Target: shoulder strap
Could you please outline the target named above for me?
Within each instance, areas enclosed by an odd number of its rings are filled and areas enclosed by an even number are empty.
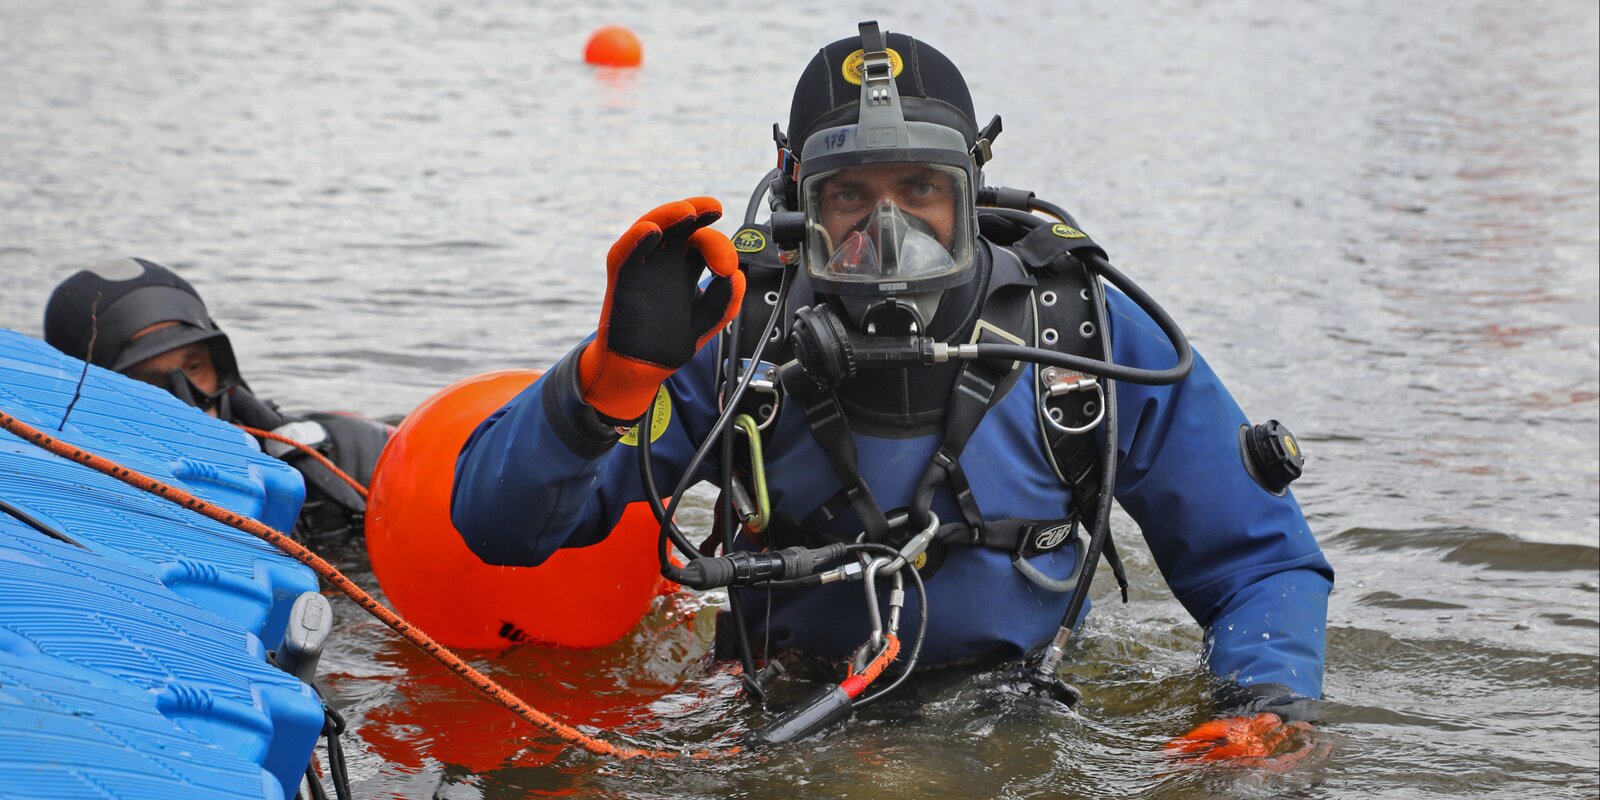
[[[1037,345],[1086,358],[1103,358],[1107,350],[1105,332],[1098,330],[1091,276],[1079,257],[1092,254],[1104,258],[1104,250],[1076,226],[1063,223],[1047,224],[1040,220],[1035,228],[1018,238],[1012,248],[1040,284],[1034,298]],[[1106,412],[1104,390],[1097,379],[1052,366],[1037,369],[1039,426],[1053,467],[1059,479],[1071,489],[1072,505],[1080,520],[1094,520],[1100,500],[1101,461],[1093,432]],[[1126,571],[1109,535],[1103,551],[1118,583],[1124,602],[1129,598]],[[1008,225],[1024,224],[1013,214],[1006,214]]]

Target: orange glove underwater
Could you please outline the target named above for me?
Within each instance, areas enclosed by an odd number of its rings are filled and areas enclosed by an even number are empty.
[[[745,277],[738,269],[738,255],[725,235],[706,227],[721,217],[721,205],[710,197],[695,197],[662,205],[640,218],[610,249],[607,260],[608,285],[596,338],[580,355],[579,378],[582,399],[612,424],[627,425],[645,415],[661,384],[736,316],[745,290]],[[714,276],[703,292],[698,288],[699,276],[708,267]]]
[[[1299,721],[1285,723],[1276,713],[1259,713],[1252,716],[1237,716],[1214,720],[1199,725],[1186,734],[1166,744],[1165,752],[1169,756],[1205,762],[1213,761],[1236,760],[1241,764],[1271,762],[1276,765],[1289,766],[1311,751],[1310,746],[1299,746],[1298,734],[1312,730],[1310,723]]]

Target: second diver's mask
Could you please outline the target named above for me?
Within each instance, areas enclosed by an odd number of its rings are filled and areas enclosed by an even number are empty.
[[[232,421],[228,399],[233,389],[240,385],[236,379],[231,377],[220,380],[218,388],[212,392],[206,392],[194,383],[182,369],[173,369],[165,375],[165,384],[154,384],[165,389],[179,400],[204,412],[211,413],[215,410],[215,416],[226,421]]]
[[[861,98],[852,120],[814,132],[803,142],[797,173],[800,204],[807,231],[801,242],[801,258],[811,282],[820,293],[837,296],[857,328],[869,333],[902,333],[925,330],[944,290],[970,281],[974,273],[975,212],[974,207],[976,166],[963,133],[946,125],[905,119],[894,77],[901,62],[886,46],[876,24],[862,24],[861,50],[847,62],[858,64]],[[896,322],[886,327],[872,323],[885,314]]]

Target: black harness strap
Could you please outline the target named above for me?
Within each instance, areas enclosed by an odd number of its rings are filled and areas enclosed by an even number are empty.
[[[934,539],[943,543],[985,547],[1011,553],[1020,558],[1029,558],[1057,550],[1066,544],[1078,542],[1080,538],[1076,516],[1063,519],[1038,520],[1032,519],[1006,519],[987,522],[981,529],[975,529],[965,523],[957,522],[941,525]]]
[[[985,363],[974,361],[964,364],[953,387],[947,410],[947,424],[945,434],[940,446],[932,458],[929,468],[942,470],[947,477],[963,517],[969,527],[981,533],[985,525],[981,512],[959,461],[959,457],[993,401],[1000,384],[1006,373],[996,371]]]
[[[856,450],[842,406],[834,392],[823,392],[816,396],[793,399],[800,400],[814,439],[827,455],[834,470],[844,487],[842,493],[846,503],[855,510],[869,541],[883,541],[888,535],[889,527],[887,519],[858,468]],[[805,530],[820,530],[807,526]]]

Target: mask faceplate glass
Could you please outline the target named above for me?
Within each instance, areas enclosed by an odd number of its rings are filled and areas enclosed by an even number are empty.
[[[916,293],[918,284],[955,274],[972,266],[971,191],[964,171],[948,166],[920,163],[889,163],[842,168],[806,178],[802,187],[807,229],[805,260],[810,275],[838,287],[857,286],[865,293]]]

